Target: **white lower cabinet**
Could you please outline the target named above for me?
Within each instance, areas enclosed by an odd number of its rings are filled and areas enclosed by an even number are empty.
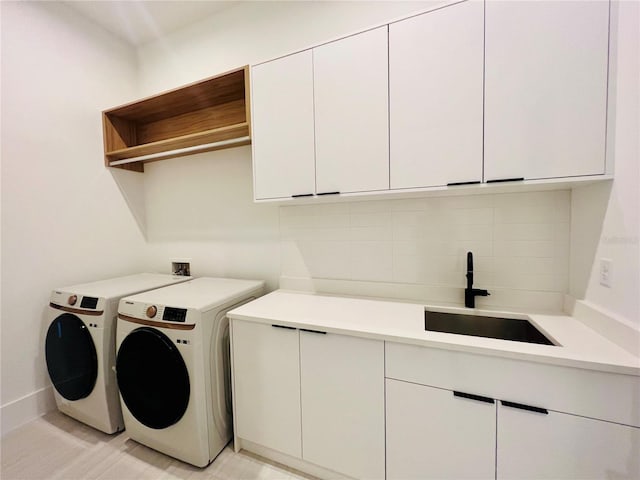
[[[537,480],[640,479],[640,431],[637,410],[638,377],[600,372],[480,355],[387,342],[385,355],[387,480],[416,479],[470,478],[507,480],[524,479]],[[623,396],[630,402],[618,403]]]
[[[277,328],[270,325],[232,320],[232,345],[235,431],[237,436],[295,457],[301,457],[300,393],[299,344],[298,332],[294,329]]]
[[[296,460],[295,468],[306,468],[327,477],[346,476],[359,479],[412,480],[435,479],[640,479],[640,422],[637,416],[637,394],[640,381],[637,377],[395,343],[304,329],[231,319],[235,435],[237,447],[256,445],[277,453]]]
[[[496,405],[493,399],[471,399],[448,390],[394,380],[386,379],[386,404],[387,480],[414,479],[495,479]]]
[[[367,479],[385,479],[384,394],[384,342],[347,336],[232,319],[232,335],[233,374],[236,439],[245,440],[349,477]]]
[[[545,413],[507,407],[501,404],[498,409],[497,434],[497,479],[605,479],[640,479],[640,428],[573,415],[549,411]]]
[[[384,378],[384,342],[333,334],[321,334],[300,330],[300,349],[303,459],[310,462],[355,478],[366,479],[384,479],[385,473]]]

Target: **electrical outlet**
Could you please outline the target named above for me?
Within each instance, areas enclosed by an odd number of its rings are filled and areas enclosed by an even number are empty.
[[[599,283],[603,286],[610,288],[612,287],[612,260],[603,258],[600,259]]]

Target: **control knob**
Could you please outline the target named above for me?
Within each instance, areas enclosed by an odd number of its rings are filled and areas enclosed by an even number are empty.
[[[153,318],[156,316],[157,312],[157,307],[153,305],[151,305],[146,309],[146,313],[147,317],[152,318]]]
[[[70,295],[68,299],[68,304],[72,306],[76,304],[77,300],[77,295]]]

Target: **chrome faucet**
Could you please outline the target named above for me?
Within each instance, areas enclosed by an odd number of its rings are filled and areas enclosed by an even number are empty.
[[[467,281],[467,286],[465,290],[465,307],[470,308],[475,308],[475,296],[489,296],[490,294],[487,290],[481,289],[477,289],[473,288],[473,256],[472,252],[467,252],[467,271],[466,275]]]

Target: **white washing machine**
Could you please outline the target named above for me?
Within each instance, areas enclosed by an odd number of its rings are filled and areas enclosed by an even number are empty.
[[[228,311],[263,294],[264,282],[216,278],[199,278],[186,283],[167,287],[121,299],[118,312],[116,370],[126,430],[130,438],[149,447],[199,467],[207,466],[222,450],[232,437],[229,340]]]
[[[47,369],[54,388],[55,400],[60,411],[97,429],[110,434],[124,429],[114,369],[115,363],[115,334],[117,309],[120,298],[128,295],[189,280],[191,277],[143,273],[129,276],[60,288],[52,292],[47,313],[48,328],[45,341],[45,354]]]

